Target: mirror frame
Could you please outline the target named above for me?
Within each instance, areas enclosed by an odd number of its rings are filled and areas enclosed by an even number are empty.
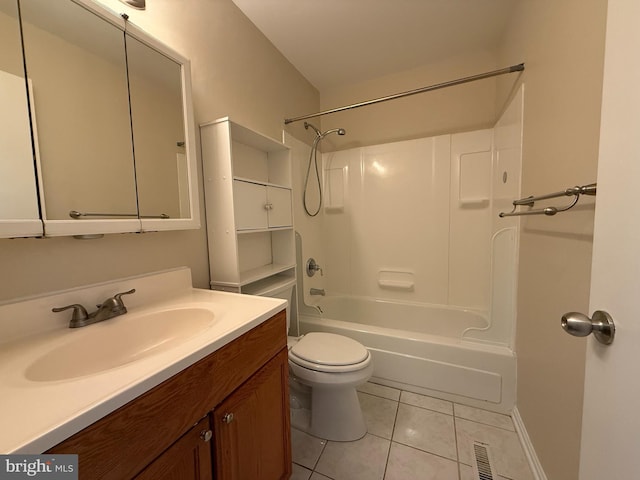
[[[190,212],[190,218],[151,219],[138,217],[130,219],[81,219],[57,220],[47,219],[44,192],[45,187],[42,176],[42,169],[37,138],[37,128],[35,122],[31,125],[34,137],[39,196],[45,237],[66,236],[77,236],[81,238],[88,238],[104,234],[196,229],[201,227],[197,167],[196,139],[192,100],[190,61],[161,42],[140,28],[131,23],[116,13],[90,0],[68,0],[95,14],[119,29],[125,35],[129,35],[174,61],[181,66],[183,117],[185,133],[185,153],[187,157]],[[34,116],[37,122],[37,111]]]
[[[164,219],[140,218],[142,232],[190,229],[200,228],[200,217],[197,168],[196,133],[192,99],[191,72],[189,59],[176,52],[140,28],[130,22],[126,22],[126,34],[164,55],[181,66],[181,74],[183,113],[183,121],[185,133],[185,154],[187,158],[190,212],[190,218],[174,218]]]
[[[31,167],[34,173],[32,186],[34,195],[33,199],[38,205],[38,217],[26,218],[0,218],[0,239],[7,238],[43,237],[44,231],[41,209],[39,203],[39,186],[37,180],[38,174],[33,152],[30,145],[31,157]],[[31,87],[31,82],[25,82],[24,99],[29,111],[33,111],[33,93]],[[24,51],[20,46],[20,57],[24,63]],[[17,20],[18,22],[17,27],[20,31],[19,16]],[[16,10],[18,6],[18,0],[15,0]],[[24,81],[24,71],[22,71],[22,77]],[[33,130],[28,133],[32,134]]]

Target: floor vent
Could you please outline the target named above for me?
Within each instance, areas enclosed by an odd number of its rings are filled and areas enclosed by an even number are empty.
[[[473,448],[475,461],[473,465],[473,468],[475,476],[474,478],[478,480],[497,480],[497,476],[494,472],[492,465],[492,457],[489,449],[489,445],[478,441],[473,441]]]

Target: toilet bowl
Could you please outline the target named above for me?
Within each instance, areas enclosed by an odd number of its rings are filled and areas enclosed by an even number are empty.
[[[329,333],[311,332],[301,338],[289,351],[290,386],[296,382],[310,388],[295,392],[292,395],[310,395],[310,416],[292,417],[292,424],[313,435],[324,439],[336,441],[352,441],[363,437],[367,431],[356,388],[367,381],[373,373],[373,363],[369,351],[358,342],[343,336]]]
[[[371,354],[362,344],[345,336],[321,332],[312,332],[300,337],[288,337],[289,357],[291,416],[292,426],[320,438],[335,441],[352,441],[363,437],[367,431],[356,388],[367,381],[373,373],[373,364]],[[287,285],[267,293],[266,296],[287,299],[289,303],[287,314],[287,330],[290,323],[290,306],[292,301],[293,285]]]

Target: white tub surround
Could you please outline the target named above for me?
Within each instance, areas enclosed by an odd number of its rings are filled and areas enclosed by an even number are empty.
[[[450,307],[376,300],[367,298],[326,296],[318,302],[323,312],[322,316],[304,314],[299,316],[301,334],[318,331],[340,334],[359,341],[372,353],[374,368],[372,381],[393,387],[502,413],[510,413],[515,404],[516,360],[514,352],[509,347],[482,343],[468,336],[489,327],[487,317],[478,312]]]
[[[286,301],[271,298],[255,297],[192,288],[190,269],[181,268],[163,272],[123,279],[12,302],[0,305],[0,383],[3,393],[0,397],[0,453],[40,453],[86,427],[252,329],[286,307]],[[208,323],[178,341],[169,342],[170,346],[153,345],[154,352],[98,372],[50,381],[34,379],[33,366],[40,359],[73,343],[94,342],[96,335],[107,340],[116,329],[122,329],[123,322],[133,322],[170,309],[197,309]],[[135,287],[136,293],[123,297],[129,313],[99,323],[76,329],[68,328],[71,312],[52,313],[50,308],[80,303],[89,308],[118,293]],[[89,352],[86,359],[79,355],[78,362],[91,361]],[[66,377],[63,371],[58,377]]]

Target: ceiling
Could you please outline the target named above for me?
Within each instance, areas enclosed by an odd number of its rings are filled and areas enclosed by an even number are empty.
[[[496,48],[516,0],[232,0],[244,13],[303,75],[320,91],[334,87],[358,82],[422,66],[471,51]]]

